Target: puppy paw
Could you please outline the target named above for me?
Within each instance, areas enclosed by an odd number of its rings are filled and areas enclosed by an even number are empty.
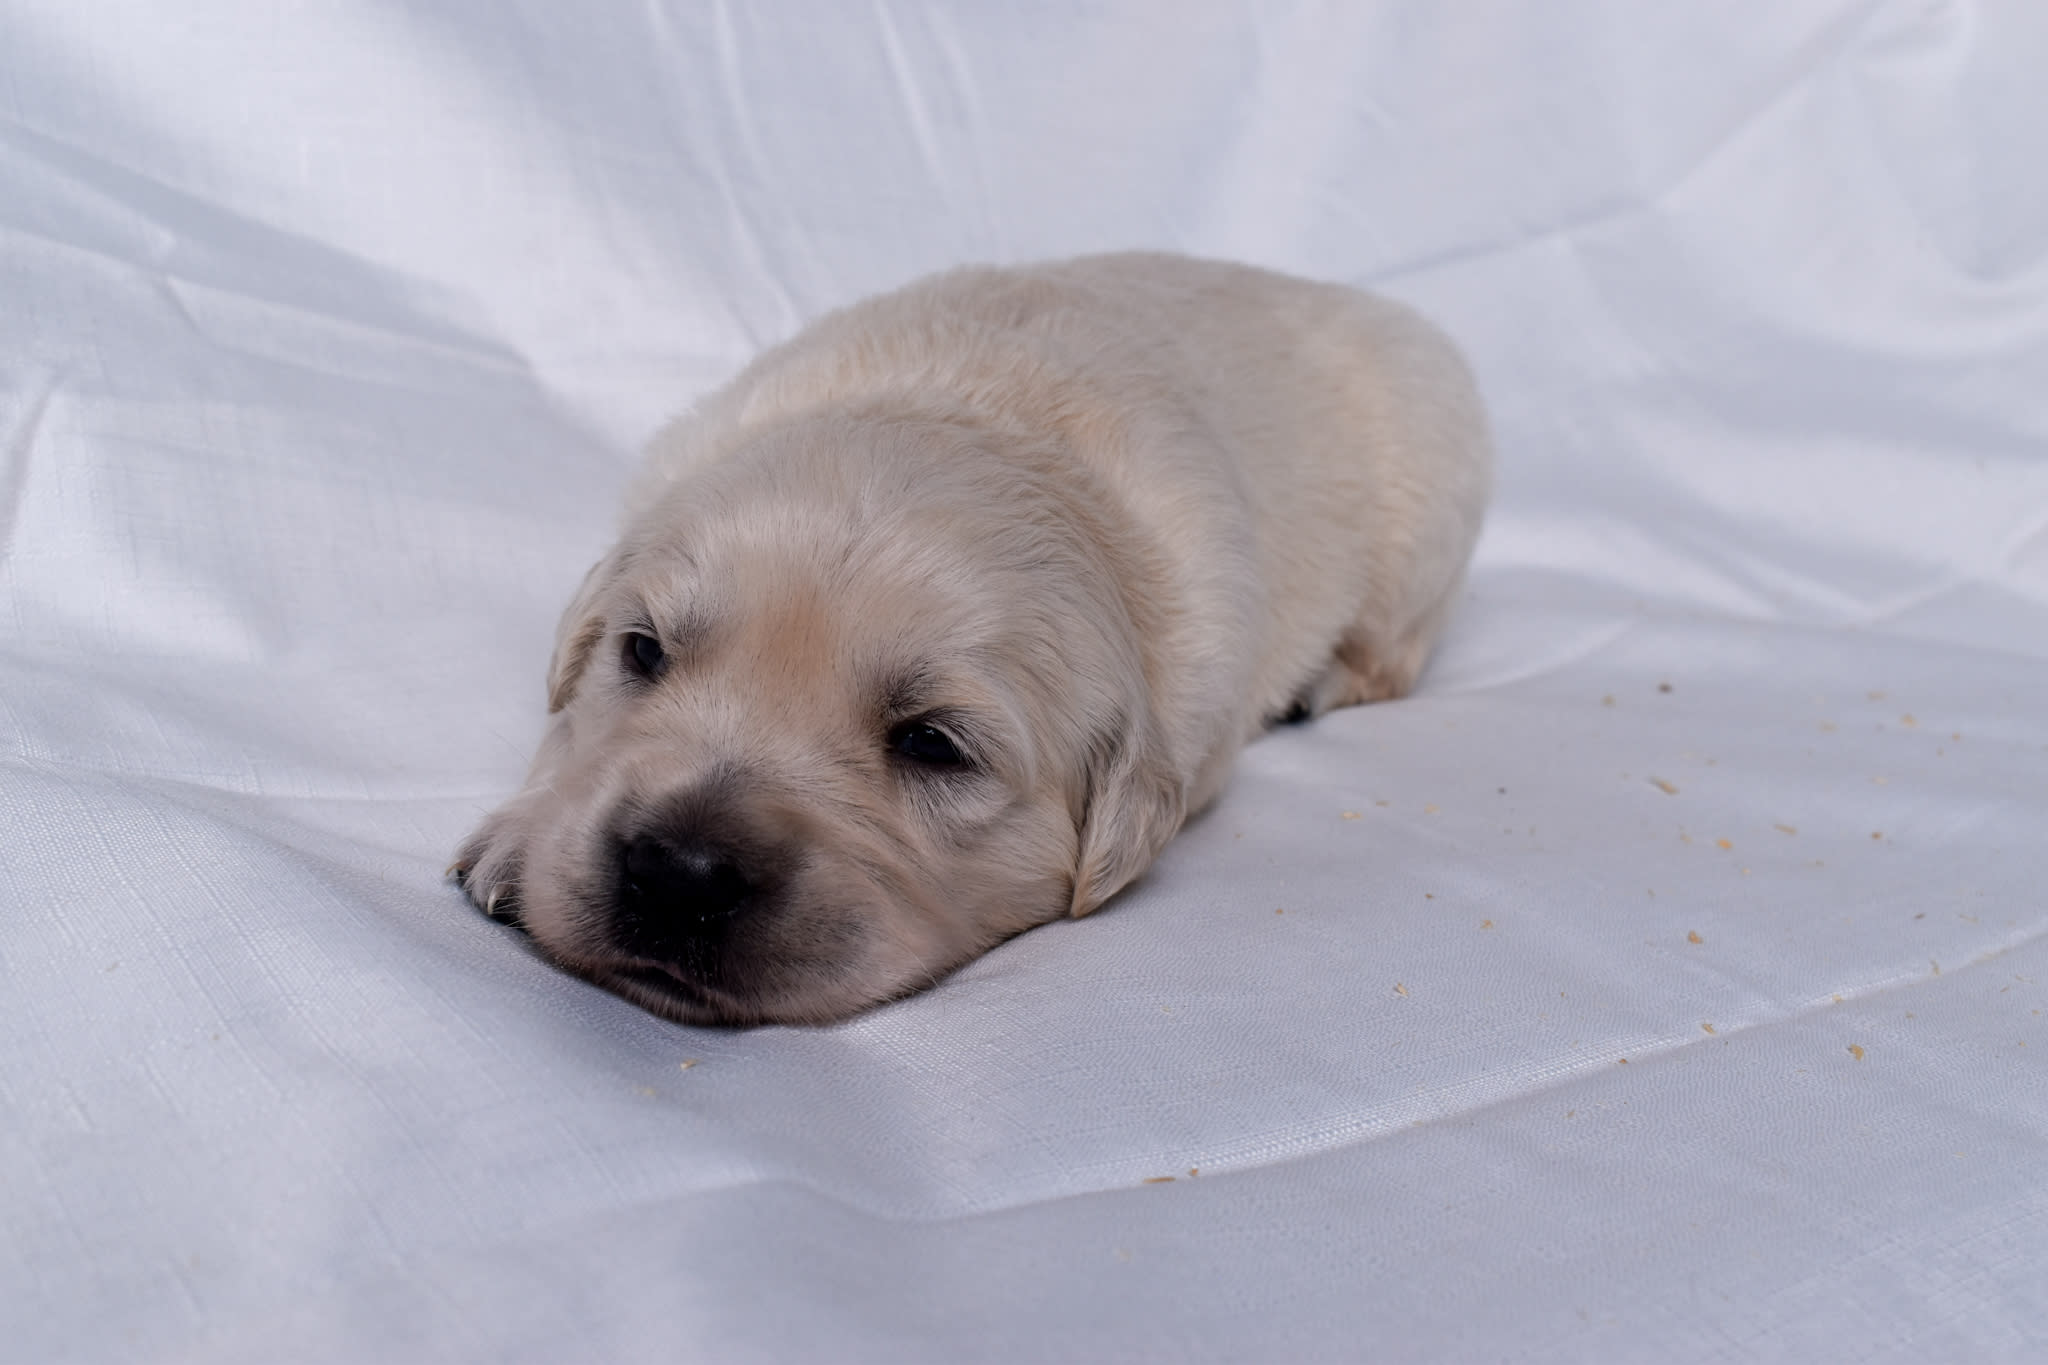
[[[478,910],[494,921],[515,926],[520,926],[519,901],[520,861],[518,843],[501,812],[488,818],[463,845],[447,872]]]

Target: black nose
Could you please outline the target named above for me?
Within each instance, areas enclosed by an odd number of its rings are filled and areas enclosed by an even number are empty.
[[[639,834],[626,842],[619,860],[616,907],[612,937],[622,951],[667,962],[680,962],[700,955],[706,945],[723,936],[728,925],[755,895],[757,888],[734,851],[711,841],[685,837]]]

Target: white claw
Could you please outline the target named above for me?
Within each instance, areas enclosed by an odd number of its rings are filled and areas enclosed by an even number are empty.
[[[495,915],[496,907],[500,900],[505,894],[503,886],[492,889],[486,900],[485,909],[487,916]]]

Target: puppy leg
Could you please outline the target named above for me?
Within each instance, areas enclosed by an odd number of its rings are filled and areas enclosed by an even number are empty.
[[[1426,663],[1456,597],[1455,589],[1445,594],[1419,621],[1391,637],[1379,624],[1371,607],[1341,634],[1325,667],[1303,685],[1286,711],[1273,719],[1276,724],[1301,724],[1336,708],[1401,698],[1411,690]]]
[[[1386,631],[1383,624],[1371,619],[1370,609],[1349,627],[1336,643],[1332,671],[1342,675],[1331,704],[1339,706],[1395,699],[1408,695],[1424,669],[1458,597],[1464,578],[1459,573],[1433,603],[1395,632]]]

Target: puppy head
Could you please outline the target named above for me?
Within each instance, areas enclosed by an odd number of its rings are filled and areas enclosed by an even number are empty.
[[[1181,794],[1150,719],[1139,621],[1133,620],[1114,546],[1066,480],[1008,437],[930,422],[849,417],[785,427],[656,497],[588,578],[564,619],[548,684],[555,721],[526,790],[488,821],[463,855],[478,900],[509,891],[532,938],[562,965],[659,1013],[690,1022],[825,1021],[921,987],[1004,938],[1059,915],[1090,911],[1141,871],[1181,822]]]

